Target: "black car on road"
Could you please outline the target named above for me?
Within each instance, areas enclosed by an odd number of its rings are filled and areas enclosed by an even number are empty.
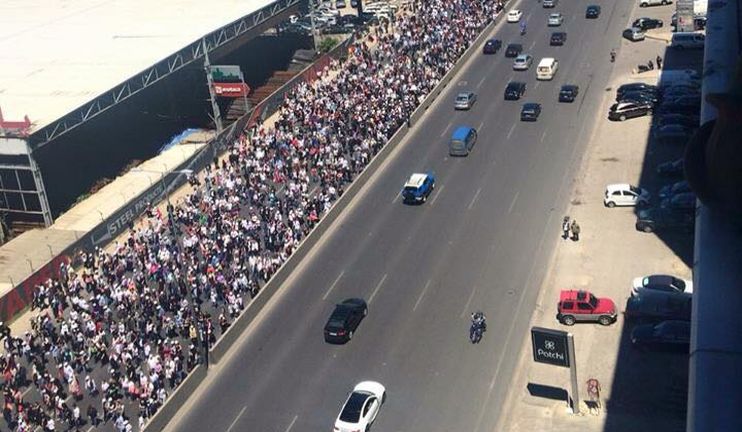
[[[523,48],[522,44],[518,44],[514,43],[512,44],[508,44],[506,48],[505,55],[505,57],[512,58],[514,58],[521,54],[523,50]]]
[[[553,46],[563,46],[566,41],[567,36],[566,32],[555,32],[551,34],[550,41],[550,45]]]
[[[504,100],[517,100],[521,98],[524,94],[526,89],[526,84],[523,82],[512,81],[507,84],[504,95]]]
[[[541,112],[541,105],[537,103],[525,103],[521,109],[520,120],[523,121],[529,121],[536,122]]]
[[[636,230],[648,233],[660,231],[670,231],[693,232],[695,217],[691,214],[679,212],[659,207],[661,208],[642,209],[639,212],[635,225]]]
[[[483,53],[486,54],[496,54],[502,46],[502,41],[498,39],[489,39],[485,44],[483,48]]]
[[[601,12],[601,7],[598,5],[588,5],[586,9],[585,18],[588,19],[597,19],[599,16]]]
[[[675,350],[685,353],[689,353],[690,335],[690,322],[686,321],[671,320],[663,321],[658,324],[651,324],[639,325],[634,328],[631,333],[631,341],[633,346],[637,348],[646,348]]]
[[[579,87],[576,85],[571,85],[567,84],[562,86],[559,93],[559,102],[566,102],[570,103],[576,100],[579,92]]]
[[[367,315],[368,309],[366,302],[362,299],[356,298],[352,298],[344,301],[336,306],[324,328],[324,337],[326,342],[331,343],[345,343],[352,339],[354,333],[363,318]]]
[[[632,27],[639,28],[642,30],[654,29],[663,27],[663,21],[658,19],[643,17],[637,19],[632,23]]]

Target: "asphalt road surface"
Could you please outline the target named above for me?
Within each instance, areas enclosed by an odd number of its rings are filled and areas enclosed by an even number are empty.
[[[521,38],[517,24],[498,23],[494,35],[505,43],[520,41],[535,60],[530,71],[514,72],[503,50],[492,56],[476,55],[414,130],[407,142],[393,153],[389,161],[285,286],[229,357],[224,360],[195,399],[167,429],[180,431],[255,432],[330,431],[347,394],[357,382],[371,378],[387,387],[387,399],[373,428],[378,431],[493,431],[512,376],[548,262],[560,232],[560,223],[578,163],[596,121],[605,121],[606,115],[600,108],[610,70],[609,50],[620,45],[620,33],[629,21],[633,2],[564,0],[554,9],[543,9],[539,2],[520,1],[529,32]],[[369,303],[369,313],[348,345],[334,346],[323,342],[322,328],[335,303],[350,297],[364,297]],[[398,194],[409,173],[435,171],[438,186],[425,205],[404,206]],[[455,127],[463,123],[479,129],[479,141],[468,158],[449,158],[446,145]],[[479,346],[468,341],[469,314],[479,308],[488,316],[488,330]],[[535,67],[544,55],[558,58],[559,69],[553,82],[536,82]],[[454,112],[452,103],[457,92],[472,89],[480,98],[470,112]],[[527,82],[526,96],[520,101],[503,101],[504,87],[511,78]],[[540,102],[544,109],[537,123],[521,123],[518,116],[523,102]],[[570,105],[557,103],[558,88],[565,82],[580,85],[579,99]],[[553,11],[563,12],[566,20],[560,28],[547,28],[547,15]],[[567,31],[567,43],[561,47],[549,47],[551,31]],[[585,6],[601,3],[603,10],[599,20],[584,19]],[[551,299],[544,299],[544,307],[551,307]]]

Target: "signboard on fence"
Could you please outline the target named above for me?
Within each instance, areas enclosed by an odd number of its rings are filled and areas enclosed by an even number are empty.
[[[241,83],[230,83],[214,82],[214,90],[217,96],[221,97],[225,97],[236,98],[245,96],[249,94],[250,88],[247,84]]]

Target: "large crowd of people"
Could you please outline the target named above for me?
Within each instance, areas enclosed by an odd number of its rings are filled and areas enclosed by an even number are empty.
[[[117,431],[139,430],[195,366],[208,359],[204,354],[283,263],[360,172],[464,52],[502,5],[490,0],[417,0],[414,14],[401,12],[393,22],[385,23],[351,45],[347,60],[334,64],[314,82],[299,85],[281,104],[274,127],[260,126],[236,139],[225,157],[192,179],[193,191],[183,201],[162,211],[151,207],[123,239],[107,248],[79,254],[76,265],[62,265],[59,277],[38,286],[34,292],[32,330],[17,336],[4,331],[4,354],[0,360],[4,398],[3,415],[8,429],[21,432],[42,428],[47,431],[68,430],[105,424]]]

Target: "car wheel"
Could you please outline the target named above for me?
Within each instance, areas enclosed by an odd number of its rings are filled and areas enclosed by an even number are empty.
[[[640,3],[640,7],[646,7],[649,5],[646,3]]]
[[[668,1],[666,0],[662,0],[661,3],[663,5],[667,5],[668,3]]]
[[[349,331],[348,336],[348,340],[351,340],[353,336],[353,331]]]
[[[614,208],[616,206],[615,202],[611,201],[610,200],[607,204],[606,202],[606,206],[610,208]]]
[[[574,317],[569,315],[562,317],[562,323],[565,325],[570,326],[574,325],[576,321]]]
[[[653,231],[652,227],[648,225],[646,225],[642,227],[642,231],[646,233],[652,233]]]
[[[368,309],[368,308],[364,308],[363,313],[364,318],[366,315],[367,317]]]
[[[613,320],[608,316],[601,316],[598,321],[601,325],[606,326],[612,324]]]
[[[622,114],[619,117],[619,121],[625,121],[626,119],[626,115]]]

